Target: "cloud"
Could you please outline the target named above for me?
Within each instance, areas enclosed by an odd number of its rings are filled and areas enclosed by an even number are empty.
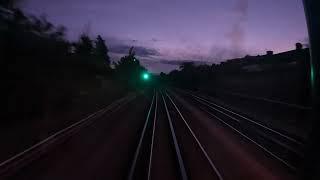
[[[211,58],[215,63],[219,63],[226,60],[236,58],[243,57],[249,53],[247,50],[243,49],[237,49],[226,46],[219,46],[215,45],[211,47],[209,51],[209,55]]]
[[[212,64],[212,62],[205,61],[201,61],[185,60],[161,60],[160,63],[165,64],[176,65],[180,65],[186,62],[194,62],[195,65]]]
[[[155,56],[159,55],[159,52],[156,50],[152,48],[145,47],[139,46],[134,46],[134,51],[137,56],[145,57],[148,56]],[[110,52],[114,53],[123,54],[128,54],[129,50],[132,46],[123,44],[124,45],[120,45],[110,46],[109,48]]]
[[[243,51],[245,39],[246,34],[244,29],[241,23],[240,22],[236,22],[238,23],[233,24],[231,30],[226,35],[227,39],[229,39],[231,44],[230,48],[231,48],[233,52],[232,56],[238,56],[242,53],[240,52]]]
[[[179,68],[179,65],[174,65],[170,64],[162,63],[158,61],[146,60],[142,60],[140,61],[150,72],[158,74],[162,72],[167,73],[168,73],[173,70]]]
[[[160,40],[156,38],[152,38],[151,41],[154,42],[159,42]]]
[[[237,0],[236,3],[233,8],[233,12],[234,12],[236,16],[235,21],[232,25],[230,31],[229,30],[227,34],[226,32],[226,37],[230,42],[230,49],[232,49],[232,56],[236,57],[240,55],[243,50],[245,42],[246,32],[243,26],[243,23],[247,21],[248,11],[249,5],[249,1],[247,0]]]
[[[249,1],[247,0],[237,0],[237,1],[233,9],[234,11],[234,12],[238,13],[241,17],[243,20],[243,18],[247,18],[249,5]]]
[[[123,55],[128,54],[129,50],[133,45],[134,49],[134,53],[135,52],[137,56],[143,57],[152,56],[157,56],[160,54],[156,49],[149,47],[141,45],[140,46],[141,42],[135,39],[122,39],[115,37],[104,37],[104,38],[109,49],[110,53],[119,54]]]

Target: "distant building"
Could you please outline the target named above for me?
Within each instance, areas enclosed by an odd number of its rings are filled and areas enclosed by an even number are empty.
[[[267,50],[266,55],[269,56],[273,55],[273,51],[268,51]]]
[[[266,71],[271,70],[271,71],[284,69],[285,68],[293,68],[297,67],[303,69],[307,69],[309,60],[309,48],[303,49],[303,45],[300,43],[296,43],[295,46],[296,46],[295,50],[288,51],[275,54],[271,51],[267,51],[265,55],[251,56],[247,55],[242,58],[231,59],[224,62],[220,64],[220,68],[224,69],[227,71],[245,71],[249,72]]]
[[[303,45],[300,43],[296,43],[296,50],[302,50],[303,49]]]

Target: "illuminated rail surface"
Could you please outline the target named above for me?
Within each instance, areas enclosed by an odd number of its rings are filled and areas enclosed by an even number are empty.
[[[177,166],[176,168],[181,179],[185,180],[190,179],[190,168],[188,168],[191,162],[186,161],[186,158],[182,151],[189,151],[183,147],[182,140],[178,138],[179,132],[176,128],[181,128],[174,125],[178,121],[186,129],[185,133],[189,136],[188,141],[193,141],[200,155],[206,158],[202,166],[208,166],[215,179],[223,180],[223,177],[215,163],[211,158],[195,132],[185,118],[183,113],[169,93],[165,91],[154,90],[151,102],[146,115],[146,119],[143,125],[141,133],[139,135],[139,140],[135,149],[132,160],[129,165],[127,180],[138,179],[145,176],[147,180],[152,179],[152,170],[158,170],[153,168],[153,162],[155,143],[155,136],[157,133],[157,123],[159,112],[159,108],[164,108],[166,118],[170,134],[172,145],[172,152],[174,152],[175,159]],[[272,146],[276,145],[292,153],[296,156],[300,156],[299,152],[294,151],[296,146],[303,146],[303,143],[291,137],[250,119],[229,109],[209,100],[202,96],[197,95],[192,92],[182,92],[203,106],[198,107],[203,110],[213,117],[218,120],[248,140],[291,169],[295,170],[297,166],[282,156],[282,155],[267,146],[256,139],[251,137],[252,133],[244,132],[245,129],[240,128],[244,121],[259,129],[261,132],[268,132],[264,135],[258,134],[262,137],[273,143]],[[45,152],[49,146],[57,145],[58,142],[75,133],[101,115],[108,112],[114,111],[133,99],[135,97],[128,97],[120,100],[113,104],[62,130],[33,146],[0,164],[1,175],[11,171],[15,171],[20,168],[27,165],[31,161],[38,157],[38,152]],[[138,160],[147,162],[143,166],[139,165]],[[142,153],[144,148],[147,148],[148,153]],[[145,172],[142,176],[138,172]],[[280,142],[274,142],[277,138]],[[188,137],[184,133],[183,136]]]
[[[237,133],[260,148],[275,159],[283,164],[291,170],[296,171],[303,158],[304,143],[292,137],[251,119],[219,104],[210,100],[207,96],[199,95],[189,91],[177,90],[181,93],[185,94],[197,103],[201,105],[200,108],[212,117],[218,120]]]
[[[154,154],[154,148],[156,129],[156,123],[161,101],[164,107],[167,121],[170,131],[169,130],[172,143],[172,148],[175,156],[175,160],[178,167],[176,168],[180,177],[178,178],[185,180],[190,179],[188,170],[190,170],[188,166],[194,162],[186,162],[186,158],[182,152],[183,148],[183,144],[177,136],[177,128],[174,124],[174,122],[179,121],[183,123],[187,130],[191,138],[188,138],[188,141],[194,141],[195,147],[199,150],[199,154],[196,155],[205,157],[206,163],[200,164],[198,165],[203,166],[209,166],[210,170],[210,174],[214,174],[213,179],[223,180],[222,176],[218,169],[208,154],[205,148],[201,143],[199,139],[192,129],[180,110],[177,105],[168,93],[162,91],[158,92],[155,91],[148,111],[144,125],[142,129],[136,150],[131,164],[129,170],[128,176],[127,180],[139,179],[144,178],[148,179],[152,179],[151,171],[152,167],[152,161]],[[146,161],[147,166],[143,166],[139,165],[138,161],[142,161]],[[148,154],[144,154],[141,152],[145,152],[142,147],[148,148]],[[179,118],[176,116],[172,116],[172,113],[176,113]],[[142,172],[146,174],[138,174]],[[145,142],[148,145],[144,145]]]

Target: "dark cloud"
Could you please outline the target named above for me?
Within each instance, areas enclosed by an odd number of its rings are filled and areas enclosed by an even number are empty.
[[[230,57],[232,53],[231,54],[230,49],[224,48],[217,46],[213,46],[212,48],[211,46],[210,53],[209,51],[210,56],[214,58],[216,60],[221,61],[226,59]]]
[[[240,55],[244,48],[244,43],[246,34],[244,29],[241,23],[242,22],[235,22],[237,23],[233,24],[231,29],[229,33],[226,34],[226,37],[230,40],[231,46],[230,44],[230,49],[232,49],[232,56],[236,57]]]
[[[148,56],[155,56],[159,55],[159,52],[156,50],[151,48],[139,46],[134,46],[134,51],[137,56],[145,57]],[[123,54],[127,54],[132,46],[123,44],[124,45],[120,45],[110,46],[109,48],[110,52],[114,53]]]
[[[243,19],[247,18],[249,5],[249,1],[247,0],[237,0],[237,1],[234,7],[234,12],[239,14],[241,19]]]
[[[180,65],[186,62],[192,62],[197,65],[210,64],[212,64],[212,62],[206,61],[201,61],[185,60],[161,60],[160,63],[165,64],[176,65]]]
[[[112,53],[126,55],[124,54],[128,54],[129,50],[132,46],[134,47],[134,51],[138,57],[139,56],[143,57],[150,56],[158,56],[159,54],[159,53],[156,49],[143,46],[136,44],[139,44],[139,41],[135,39],[122,39],[114,37],[104,37],[105,40],[110,52]]]
[[[168,73],[173,70],[179,68],[179,65],[170,64],[162,63],[159,61],[154,61],[150,59],[141,59],[140,61],[142,65],[144,65],[149,71],[154,73],[157,74],[162,73],[160,72]]]
[[[212,60],[217,63],[220,62],[230,59],[246,56],[244,55],[248,54],[248,52],[242,49],[238,49],[230,47],[214,46],[213,45],[210,49],[209,54],[210,57],[212,57]]]
[[[154,38],[152,38],[151,41],[154,42],[159,42],[161,40]]]
[[[230,31],[226,34],[226,38],[230,41],[230,48],[232,51],[232,56],[236,57],[240,55],[244,48],[244,45],[246,33],[244,28],[243,25],[244,22],[247,21],[248,11],[249,5],[249,1],[247,0],[237,0],[235,6],[234,4],[233,12],[234,12],[236,16],[235,21],[232,25]]]

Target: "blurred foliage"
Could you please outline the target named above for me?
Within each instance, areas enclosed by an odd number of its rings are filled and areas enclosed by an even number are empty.
[[[201,86],[199,85],[209,83],[213,81],[215,77],[215,65],[195,65],[194,62],[185,62],[180,65],[179,70],[175,70],[171,71],[168,75],[164,73],[160,73],[160,80],[162,83],[166,83],[171,85],[176,86],[183,88],[196,90]]]
[[[134,47],[131,47],[127,56],[122,57],[119,62],[115,63],[114,63],[116,75],[119,80],[127,84],[129,88],[133,89],[135,88],[139,88],[142,86],[143,86],[141,79],[141,77],[142,73],[147,71],[140,63],[140,62],[135,56]]]
[[[105,43],[105,41],[99,34],[95,42],[95,50],[94,54],[95,54],[97,58],[99,58],[104,61],[107,67],[111,66],[110,65],[110,57],[108,56],[108,52],[109,52],[108,48]]]
[[[61,111],[70,108],[71,104],[83,94],[88,94],[89,90],[93,92],[101,87],[106,88],[105,85],[106,80],[114,79],[114,71],[110,66],[110,59],[108,55],[108,49],[103,38],[99,35],[94,41],[88,35],[82,34],[77,42],[70,42],[65,39],[66,28],[62,26],[56,26],[46,20],[46,16],[37,17],[33,16],[29,17],[24,14],[21,10],[13,8],[7,8],[1,0],[0,15],[0,36],[1,62],[7,65],[8,89],[8,108],[9,114],[14,119],[28,119],[38,117],[42,117],[49,111]],[[116,67],[119,74],[128,74],[133,78],[137,73],[137,71],[143,69],[137,60],[136,65],[125,65],[135,57],[132,53],[122,59]],[[114,86],[108,88],[118,88]]]
[[[0,0],[0,6],[2,6],[2,7],[10,9],[18,7],[16,6],[19,5],[19,3],[20,3],[24,0]]]
[[[197,65],[193,62],[185,62],[181,64],[179,70],[174,70],[167,74],[161,73],[160,76],[161,82],[174,86],[187,89],[214,92],[234,92],[273,99],[299,104],[307,104],[309,94],[310,78],[308,61],[309,63],[309,49],[307,48],[303,49],[301,43],[296,43],[296,48],[297,49],[277,54],[270,54],[254,56],[250,56],[248,55],[242,58],[238,58],[225,61],[218,64],[206,65],[208,64]]]

